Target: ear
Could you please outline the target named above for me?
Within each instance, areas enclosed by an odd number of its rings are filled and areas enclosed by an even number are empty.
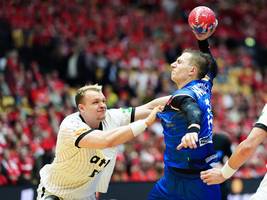
[[[85,111],[83,110],[85,109],[83,104],[78,104],[78,110],[81,112]]]
[[[197,67],[193,65],[190,70],[189,73],[190,76],[197,76],[198,71]]]

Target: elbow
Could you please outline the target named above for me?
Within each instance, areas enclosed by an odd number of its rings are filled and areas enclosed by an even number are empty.
[[[189,124],[199,124],[200,126],[201,122],[201,117],[202,113],[200,109],[194,108],[196,109],[191,110],[193,111],[189,113],[191,114],[188,116],[188,121],[192,123]]]
[[[201,117],[202,113],[200,109],[198,110],[197,110],[194,117],[199,123],[199,125],[201,121]]]

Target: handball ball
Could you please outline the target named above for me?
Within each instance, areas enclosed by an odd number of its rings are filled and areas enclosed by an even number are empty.
[[[214,11],[209,8],[205,6],[198,6],[191,11],[188,18],[188,22],[193,31],[199,34],[203,34],[210,30],[212,31],[217,25],[217,21]]]

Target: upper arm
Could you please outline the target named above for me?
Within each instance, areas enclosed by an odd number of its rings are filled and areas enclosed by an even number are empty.
[[[91,129],[91,130],[83,132],[79,137],[78,136],[75,142],[75,146],[79,148],[88,148],[99,149],[106,148],[107,146],[107,141],[105,136],[104,135],[104,131],[97,130],[95,129]]]
[[[75,117],[69,117],[64,119],[60,126],[57,142],[61,145],[58,146],[60,147],[64,146],[72,148],[73,147],[76,145],[76,141],[83,137],[86,133],[91,131],[92,130],[88,125],[83,122],[79,118]]]
[[[99,130],[95,130],[85,133],[76,141],[76,145],[79,147],[91,148],[96,149],[100,149],[112,147],[122,144],[134,138],[134,134],[130,126],[121,126],[114,129],[101,131]]]
[[[256,149],[258,146],[259,145],[264,141],[267,136],[267,131],[266,131],[263,129],[258,127],[254,127],[246,140],[243,141],[247,143],[252,147],[250,148]]]
[[[261,114],[254,126],[252,130],[247,139],[246,139],[249,144],[256,148],[260,143],[262,143],[267,136],[267,104],[266,104],[263,109]]]
[[[259,144],[263,142],[263,141],[267,136],[267,104],[266,104],[262,111],[262,112],[258,120],[254,126],[254,127],[248,137],[249,140],[257,146]]]
[[[170,103],[171,107],[178,109],[184,113],[189,123],[189,125],[192,124],[199,124],[200,126],[201,120],[201,115],[202,113],[200,108],[196,101],[193,97],[186,95],[179,95],[173,97]]]
[[[190,104],[195,104],[196,102],[194,98],[190,96],[186,95],[176,95],[178,96],[173,96],[173,97],[170,102],[170,105],[173,107],[182,111],[186,111],[186,106]]]

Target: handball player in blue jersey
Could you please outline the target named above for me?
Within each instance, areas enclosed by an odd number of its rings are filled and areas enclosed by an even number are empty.
[[[194,33],[198,41],[199,50],[186,50],[179,56],[175,62],[171,64],[171,78],[177,86],[177,90],[172,95],[162,112],[158,113],[158,117],[161,121],[163,128],[164,139],[166,146],[164,154],[164,175],[155,185],[148,197],[149,200],[220,200],[221,197],[219,185],[215,185],[209,186],[200,180],[200,172],[211,168],[217,161],[216,153],[213,146],[212,137],[212,122],[213,118],[211,106],[211,92],[213,84],[213,80],[217,73],[217,65],[209,49],[208,38],[215,32],[215,28],[204,34],[200,34]]]

